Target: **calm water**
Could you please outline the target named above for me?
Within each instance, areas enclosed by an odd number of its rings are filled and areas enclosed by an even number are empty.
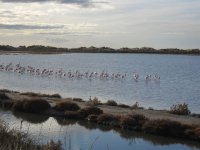
[[[35,115],[16,113],[14,115],[9,111],[4,111],[0,110],[0,118],[6,121],[10,128],[14,128],[29,134],[35,140],[40,143],[45,143],[52,139],[56,141],[60,140],[62,143],[65,150],[81,150],[79,149],[86,150],[90,149],[93,144],[93,150],[123,150],[121,149],[127,150],[131,150],[135,149],[140,150],[161,150],[159,149],[166,150],[195,150],[200,149],[200,144],[196,142],[186,141],[155,136],[138,133],[119,130],[113,130],[100,126],[96,126],[87,122],[83,122],[64,120],[56,118],[49,117],[43,117]],[[24,120],[21,127],[21,122],[22,118]]]
[[[106,80],[94,79],[90,80],[86,79],[62,79],[58,77],[50,77],[52,78],[32,76],[27,74],[21,75],[5,72],[0,72],[0,77],[1,81],[0,88],[5,88],[20,91],[30,91],[46,93],[59,93],[65,97],[81,97],[87,100],[90,96],[99,98],[100,100],[105,101],[112,99],[120,103],[133,104],[137,101],[141,105],[147,108],[152,107],[158,109],[168,109],[173,104],[181,103],[185,102],[189,104],[190,109],[194,112],[199,113],[200,99],[200,56],[170,55],[137,54],[73,54],[51,55],[41,55],[21,54],[19,55],[0,55],[0,64],[4,63],[5,64],[12,62],[16,64],[19,63],[24,66],[28,66],[28,65],[39,68],[47,68],[57,70],[62,69],[66,71],[74,71],[79,70],[80,72],[93,71],[99,72],[106,71],[110,73],[127,73],[126,79],[120,80]],[[154,74],[156,73],[161,77],[160,81],[145,81],[144,77],[148,74]],[[132,77],[134,71],[139,74],[140,78],[138,82],[134,81]]]

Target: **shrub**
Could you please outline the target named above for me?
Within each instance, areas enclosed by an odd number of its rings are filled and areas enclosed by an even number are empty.
[[[79,116],[78,112],[74,111],[65,111],[64,113],[64,117],[70,119],[77,119]]]
[[[134,125],[135,127],[136,123],[136,120],[132,118],[129,116],[123,116],[122,118],[121,116],[120,122],[120,126],[124,129],[132,129]]]
[[[116,116],[109,114],[100,114],[97,118],[97,122],[98,124],[107,125],[117,126],[119,124],[119,120]]]
[[[51,108],[50,104],[45,100],[39,99],[31,99],[33,100],[28,100],[24,101],[23,108],[26,112],[34,113],[38,113],[39,112],[44,111]]]
[[[54,108],[55,110],[60,111],[76,111],[80,109],[80,107],[75,103],[67,101],[62,101],[64,102],[60,102],[56,103],[56,106]]]
[[[46,110],[51,108],[50,104],[45,100],[39,99],[30,99],[32,100],[17,101],[14,103],[12,108],[14,109],[12,110],[27,112],[34,113],[38,113]]]
[[[90,97],[89,102],[88,100],[86,104],[89,106],[96,106],[102,103],[97,99],[99,98],[95,97],[92,99]]]
[[[103,113],[103,111],[99,108],[91,106],[89,107],[87,107],[79,110],[79,114],[81,118],[84,118],[88,116],[89,115],[93,115],[91,114],[96,115],[98,115]]]
[[[148,121],[143,125],[143,129],[145,133],[155,134],[158,135],[165,136],[178,137],[183,138],[185,135],[185,131],[186,129],[190,129],[192,127],[184,125],[178,122],[169,120],[163,120],[165,119],[161,120],[159,119],[157,120],[152,120]]]
[[[138,130],[141,130],[144,123],[148,120],[144,115],[136,114],[131,114],[133,115],[121,116],[120,120],[120,124],[122,127],[123,128]]]
[[[113,100],[109,100],[104,104],[111,106],[117,106],[118,105],[117,102],[116,102]]]
[[[173,105],[170,107],[170,111],[169,112],[173,114],[184,115],[189,115],[191,113],[188,107],[188,104],[184,103],[182,104]]]

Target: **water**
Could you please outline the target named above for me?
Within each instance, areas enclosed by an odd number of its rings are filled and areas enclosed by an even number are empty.
[[[11,129],[14,128],[23,132],[27,133],[40,144],[44,144],[48,141],[52,139],[52,140],[56,141],[60,140],[64,149],[67,150],[81,150],[79,149],[85,150],[89,149],[98,150],[107,150],[105,149],[114,150],[130,150],[134,149],[141,150],[161,150],[159,149],[166,150],[195,150],[200,149],[200,144],[196,142],[186,141],[168,138],[150,135],[146,135],[141,133],[112,129],[92,124],[85,121],[63,120],[62,119],[43,116],[39,116],[31,114],[15,113],[14,115],[9,111],[4,111],[0,110],[0,118],[6,121]],[[24,120],[21,127],[21,122],[22,118]]]
[[[0,72],[0,77],[1,81],[0,88],[5,88],[18,91],[31,91],[45,93],[58,93],[65,97],[80,97],[88,100],[90,96],[99,98],[100,100],[105,101],[112,99],[118,102],[132,105],[137,101],[142,106],[147,108],[152,107],[156,109],[168,109],[171,105],[185,102],[189,104],[189,107],[192,112],[200,113],[198,106],[200,106],[200,56],[182,55],[131,54],[83,54],[75,53],[73,54],[43,55],[22,54],[16,55],[0,55],[0,64],[7,64],[11,62],[17,64],[19,63],[24,66],[31,66],[41,68],[57,69],[62,69],[66,71],[74,71],[78,70],[82,72],[91,71],[101,72],[104,70],[110,73],[127,73],[126,79],[120,80],[106,80],[94,79],[90,80],[86,79],[61,79],[58,77],[53,77],[49,78],[45,77],[39,77],[28,75],[29,74],[19,75],[14,73]],[[157,73],[161,77],[160,81],[145,81],[144,77],[148,74],[154,74]],[[140,74],[140,80],[137,82],[132,79],[133,72]]]

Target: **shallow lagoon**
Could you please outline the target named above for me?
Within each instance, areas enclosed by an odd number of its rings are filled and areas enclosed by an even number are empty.
[[[77,70],[81,72],[102,72],[103,70],[110,73],[126,73],[127,77],[122,80],[106,80],[94,79],[90,80],[86,79],[65,79],[57,77],[41,77],[28,75],[26,74],[22,75],[6,72],[0,72],[1,83],[0,88],[5,88],[18,91],[29,91],[45,93],[58,93],[65,97],[80,97],[88,100],[90,96],[97,97],[102,101],[106,101],[109,99],[113,99],[120,103],[133,104],[137,101],[141,105],[147,108],[152,107],[156,109],[168,109],[173,104],[181,103],[185,102],[189,104],[190,109],[194,112],[199,113],[200,97],[200,56],[182,55],[168,55],[146,54],[86,54],[74,53],[72,54],[44,55],[21,54],[17,55],[0,55],[0,64],[7,64],[11,62],[15,64],[19,63],[23,66],[31,66],[43,69],[45,68],[57,70],[62,69],[66,71],[75,71]],[[144,79],[147,74],[157,74],[161,77],[160,81],[147,81]],[[133,72],[139,73],[140,78],[137,82],[132,78]]]

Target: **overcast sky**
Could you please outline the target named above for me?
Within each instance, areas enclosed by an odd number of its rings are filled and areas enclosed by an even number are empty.
[[[98,46],[96,47],[106,46],[115,48],[126,47],[142,47],[144,46],[158,48],[200,48],[200,0],[0,0],[0,44],[6,44],[15,46],[22,45],[45,45],[63,47]]]

